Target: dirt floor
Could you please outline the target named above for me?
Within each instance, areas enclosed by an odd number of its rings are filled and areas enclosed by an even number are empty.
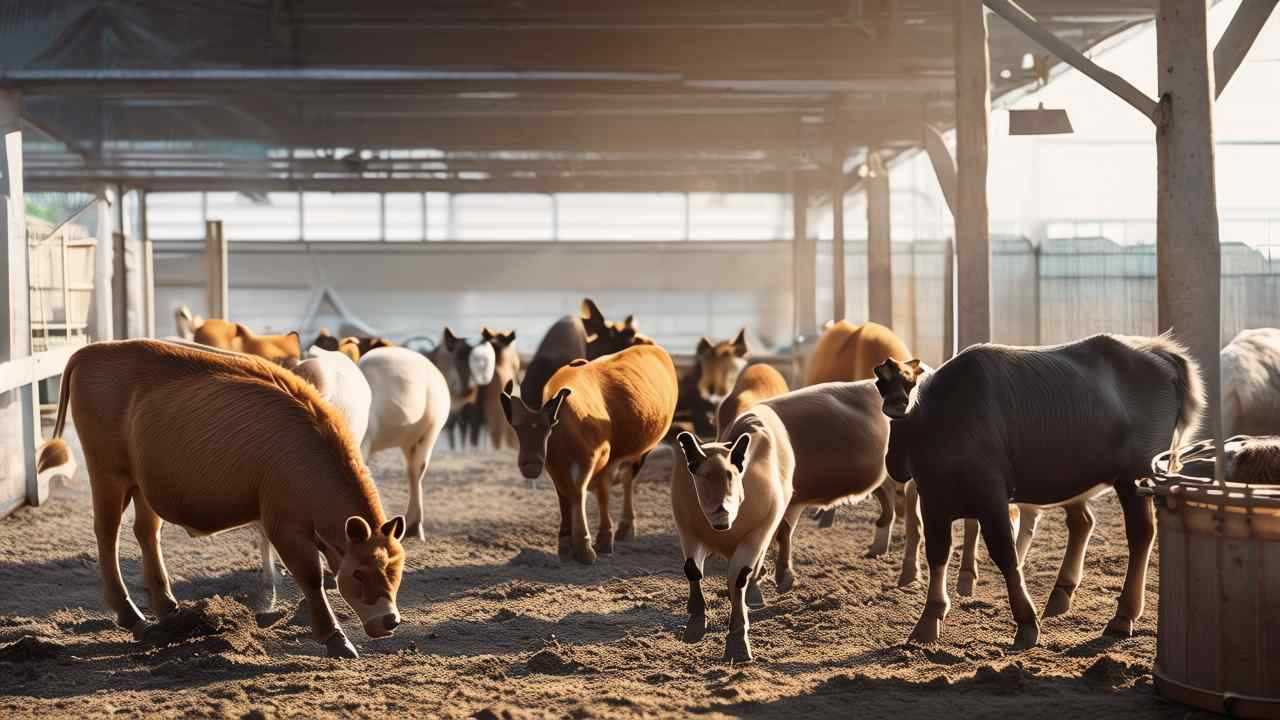
[[[709,633],[698,646],[681,643],[687,587],[669,510],[670,455],[654,453],[638,488],[639,538],[591,567],[560,564],[555,555],[556,499],[548,484],[528,490],[508,452],[439,455],[427,478],[427,544],[411,543],[399,603],[405,622],[392,638],[374,642],[366,638],[335,591],[330,594],[362,656],[357,661],[331,661],[293,618],[299,596],[285,576],[277,613],[256,617],[247,605],[258,584],[255,535],[245,529],[213,538],[190,539],[181,528],[165,527],[164,545],[177,596],[186,606],[186,638],[170,644],[141,644],[113,625],[100,598],[88,486],[61,487],[47,506],[22,509],[0,522],[0,717],[194,716],[519,717],[687,716],[793,718],[806,715],[884,717],[1188,717],[1189,711],[1155,697],[1149,673],[1155,650],[1156,575],[1148,590],[1147,612],[1136,638],[1120,641],[1100,637],[1122,583],[1126,552],[1121,516],[1113,497],[1095,503],[1099,522],[1073,613],[1044,623],[1040,647],[1020,654],[1009,651],[1013,628],[1002,584],[984,555],[976,597],[954,602],[941,642],[931,648],[903,644],[923,604],[923,587],[895,588],[902,537],[899,525],[889,559],[866,560],[874,501],[841,512],[834,529],[822,530],[806,519],[797,533],[797,587],[784,597],[765,582],[767,608],[751,613],[754,664],[732,667],[720,661],[728,612],[721,560],[708,563]],[[1046,515],[1029,562],[1028,583],[1037,604],[1047,598],[1066,539],[1059,513]],[[402,513],[407,501],[403,464],[397,453],[375,457],[375,471],[388,511]],[[124,573],[136,603],[145,606],[136,543],[127,529],[121,532]]]

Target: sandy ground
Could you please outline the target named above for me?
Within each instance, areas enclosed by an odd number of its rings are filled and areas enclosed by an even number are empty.
[[[654,455],[638,489],[639,538],[591,567],[561,566],[555,555],[556,500],[548,484],[528,490],[506,452],[438,456],[427,477],[428,542],[411,544],[399,603],[405,622],[393,638],[375,642],[365,637],[336,592],[330,593],[363,657],[355,661],[331,661],[292,618],[299,597],[286,576],[276,615],[256,617],[246,606],[257,584],[255,535],[245,530],[197,541],[175,526],[164,528],[165,555],[194,636],[166,646],[138,644],[112,624],[100,598],[88,487],[62,487],[46,507],[22,509],[0,522],[0,717],[197,716],[261,717],[334,715],[385,718],[399,715],[461,717],[747,716],[791,719],[805,714],[877,717],[1187,717],[1189,711],[1154,696],[1149,673],[1154,654],[1155,580],[1137,637],[1121,641],[1099,638],[1121,585],[1126,551],[1120,514],[1113,497],[1097,502],[1098,527],[1091,544],[1085,580],[1071,615],[1045,622],[1040,648],[1016,654],[1008,649],[1014,631],[1002,585],[985,556],[976,597],[955,602],[940,643],[929,648],[903,644],[923,604],[923,587],[896,589],[902,528],[895,531],[892,559],[866,560],[874,501],[842,512],[834,529],[820,530],[806,519],[797,534],[797,587],[785,597],[764,586],[768,607],[751,614],[755,664],[732,666],[720,662],[728,613],[721,560],[708,563],[709,633],[698,646],[681,643],[687,585],[669,511],[670,455]],[[1029,562],[1029,587],[1038,604],[1048,597],[1066,538],[1057,512],[1045,517]],[[402,512],[407,501],[402,460],[392,451],[375,458],[375,471],[388,511]],[[127,529],[122,532],[123,566],[134,601],[145,606],[136,542]]]

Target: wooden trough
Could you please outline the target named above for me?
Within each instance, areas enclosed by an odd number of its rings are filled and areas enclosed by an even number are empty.
[[[1182,703],[1242,718],[1280,718],[1280,439],[1235,436],[1224,443],[1226,473],[1222,484],[1214,481],[1214,442],[1205,440],[1181,452],[1182,468],[1170,472],[1168,451],[1153,460],[1154,478],[1143,483],[1140,492],[1156,496],[1160,555],[1158,651],[1154,672],[1155,687],[1162,696]]]

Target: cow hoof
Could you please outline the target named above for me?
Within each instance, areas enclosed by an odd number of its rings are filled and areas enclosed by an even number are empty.
[[[917,568],[904,568],[901,572],[896,585],[900,588],[908,587],[915,584],[918,580],[919,572]]]
[[[1043,612],[1042,617],[1047,618],[1063,615],[1070,611],[1072,603],[1072,593],[1061,587],[1055,587],[1051,593]]]
[[[1128,638],[1132,637],[1134,633],[1134,620],[1117,615],[1108,623],[1104,631],[1104,635],[1113,637]]]
[[[588,544],[583,544],[573,548],[573,559],[581,564],[590,565],[595,563],[598,557],[596,551]]]
[[[252,609],[258,614],[271,612],[275,605],[275,595],[274,590],[262,589],[251,599],[252,603]]]
[[[1012,650],[1024,650],[1037,646],[1040,632],[1038,624],[1032,622],[1019,625],[1012,646]]]
[[[868,549],[864,555],[864,558],[868,559],[872,559],[880,557],[886,554],[888,550],[888,544],[887,542],[882,545],[878,543],[874,544]]]
[[[359,657],[357,650],[340,629],[332,635],[325,643],[328,657],[332,658],[349,659],[355,659]]]
[[[558,546],[558,556],[561,561],[566,561],[572,558],[572,541],[570,536],[560,536]]]
[[[827,510],[821,511],[817,514],[818,526],[824,529],[830,528],[834,525],[835,515],[835,509],[833,508]]]
[[[635,539],[635,529],[633,521],[624,520],[620,523],[615,535],[615,539],[619,542],[628,542]]]
[[[965,570],[961,569],[958,575],[957,584],[957,594],[963,597],[972,597],[977,578],[975,571]]]
[[[691,615],[683,635],[683,641],[690,644],[700,642],[704,637],[706,630],[706,618],[704,613],[699,615]]]
[[[757,581],[753,578],[749,583],[746,589],[746,604],[751,609],[760,609],[765,607],[765,601],[760,587]]]
[[[405,539],[414,538],[425,542],[426,539],[424,526],[421,521],[406,524]]]
[[[327,590],[337,589],[337,585],[336,576],[331,573],[327,572],[323,575],[322,582],[322,587]]]
[[[144,619],[140,619],[129,629],[135,641],[144,641],[151,630],[156,627],[156,623],[149,622]]]
[[[918,622],[909,637],[909,642],[921,644],[931,644],[937,642],[940,635],[941,619],[930,616],[922,616]]]
[[[741,664],[752,662],[753,658],[747,637],[745,632],[737,633],[731,631],[726,640],[726,645],[723,658],[724,661]]]
[[[776,591],[780,594],[785,594],[793,589],[795,582],[795,578],[793,573],[789,568],[778,572],[775,579]]]
[[[605,534],[602,530],[597,536],[595,545],[598,553],[603,554],[612,554],[614,550],[614,537],[612,533]]]

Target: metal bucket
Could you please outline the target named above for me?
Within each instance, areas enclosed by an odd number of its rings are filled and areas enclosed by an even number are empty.
[[[1235,482],[1231,476],[1259,477],[1259,472],[1280,479],[1280,439],[1236,436],[1223,443],[1227,470],[1222,484],[1214,480],[1214,442],[1203,441],[1178,453],[1183,467],[1170,472],[1168,451],[1153,460],[1153,478],[1142,483],[1139,491],[1156,497],[1160,554],[1158,646],[1154,675],[1156,690],[1163,696],[1182,703],[1238,717],[1280,719],[1280,485]]]

